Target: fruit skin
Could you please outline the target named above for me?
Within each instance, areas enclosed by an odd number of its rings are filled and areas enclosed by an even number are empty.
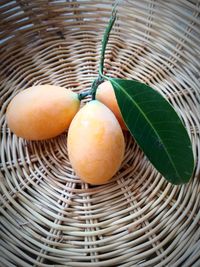
[[[72,119],[79,109],[80,105],[80,102],[77,94],[73,92],[62,87],[50,85],[37,85],[29,88],[17,94],[11,101],[8,106],[6,113],[6,120],[9,128],[13,132],[18,136],[24,138],[28,140],[42,140],[52,138],[60,134],[69,127]]]
[[[114,113],[120,124],[123,130],[128,130],[126,126],[122,117],[121,112],[118,105],[114,91],[114,90],[110,81],[105,81],[98,86],[96,93],[96,99],[98,100],[108,107]]]
[[[103,104],[96,100],[93,100],[80,109],[73,119],[69,128],[67,143],[69,159],[73,168],[78,176],[84,181],[94,185],[106,183],[119,169],[124,156],[125,144],[123,133],[121,128],[116,118],[110,109],[109,109]]]

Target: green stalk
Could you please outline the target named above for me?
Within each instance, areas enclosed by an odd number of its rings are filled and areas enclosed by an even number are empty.
[[[114,6],[112,13],[112,15],[109,21],[109,22],[108,26],[107,26],[103,36],[102,43],[101,55],[100,60],[99,71],[99,75],[102,77],[104,77],[103,72],[104,66],[105,54],[106,48],[109,38],[110,32],[113,26],[116,19],[116,12],[115,10],[116,6]]]
[[[99,71],[99,75],[97,79],[95,79],[92,85],[92,97],[93,101],[95,99],[96,91],[99,85],[107,78],[103,73],[104,67],[105,53],[107,44],[109,39],[110,33],[116,19],[116,8],[118,4],[119,0],[118,2],[117,0],[113,8],[111,17],[110,18],[109,22],[104,33],[102,41],[102,45],[100,58]]]
[[[87,90],[89,91],[83,92],[78,94],[78,98],[80,101],[86,97],[92,94],[92,90]]]
[[[114,6],[112,10],[112,13],[108,24],[104,33],[102,41],[102,45],[100,59],[99,69],[98,74],[99,72],[98,78],[96,78],[92,84],[92,86],[91,90],[84,92],[79,94],[79,100],[81,100],[85,98],[86,96],[91,95],[92,95],[92,99],[94,100],[96,95],[96,91],[99,85],[107,78],[103,73],[104,67],[105,53],[107,44],[109,39],[110,33],[116,19],[116,12],[117,14],[116,8],[119,2],[119,1],[120,0],[116,1]]]
[[[96,78],[92,84],[92,100],[94,100],[96,95],[96,91],[98,87],[104,80],[104,78],[99,75],[97,79]]]

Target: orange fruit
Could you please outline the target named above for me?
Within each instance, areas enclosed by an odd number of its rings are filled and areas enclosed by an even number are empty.
[[[67,143],[69,159],[73,168],[78,176],[85,182],[96,185],[99,184],[103,184],[113,177],[120,167],[124,156],[125,144],[123,133],[118,121],[111,110],[107,108],[104,104],[96,100],[93,100],[80,109],[73,119],[69,128]]]
[[[126,126],[120,111],[115,94],[114,90],[110,81],[105,81],[98,86],[96,93],[96,99],[103,103],[105,105],[114,113],[120,124],[123,130],[128,130]]]
[[[69,127],[72,119],[78,110],[80,106],[80,102],[78,98],[78,94],[75,93],[62,87],[55,86],[49,85],[37,85],[29,88],[17,94],[11,101],[8,106],[6,113],[6,120],[9,128],[13,132],[18,136],[30,140],[42,140],[51,138],[56,136],[60,134]]]

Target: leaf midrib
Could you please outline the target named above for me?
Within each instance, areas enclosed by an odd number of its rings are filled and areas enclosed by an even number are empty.
[[[159,139],[160,141],[161,139],[161,142],[168,157],[175,171],[178,176],[179,178],[180,176],[175,166],[165,145],[165,144],[162,139],[157,133],[157,132],[152,124],[149,120],[148,118],[140,107],[129,95],[123,88],[119,83],[117,83],[112,79],[111,79],[114,83],[118,85],[121,89],[134,104],[137,108],[142,114],[146,120],[152,128],[155,134]]]

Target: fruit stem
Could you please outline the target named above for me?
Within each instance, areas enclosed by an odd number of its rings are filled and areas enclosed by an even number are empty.
[[[94,100],[95,99],[96,91],[98,87],[104,80],[101,76],[98,76],[98,78],[96,78],[93,82],[90,90],[83,92],[82,92],[78,94],[78,98],[80,101],[84,99],[85,98],[90,95],[92,96],[92,100]]]
[[[96,91],[99,85],[106,79],[108,79],[108,77],[103,74],[104,64],[106,47],[108,42],[110,33],[116,19],[116,15],[117,13],[116,8],[119,3],[120,0],[116,0],[116,1],[113,7],[112,12],[110,19],[103,36],[102,42],[102,46],[100,59],[99,70],[99,74],[98,78],[95,79],[92,84],[91,90],[81,93],[79,93],[78,97],[80,101],[89,95],[92,95],[92,100],[94,100],[96,95]]]
[[[92,94],[92,90],[87,90],[89,91],[79,93],[78,96],[78,98],[80,101],[86,97]]]
[[[104,78],[99,75],[98,78],[93,81],[92,86],[92,100],[94,100],[96,96],[96,91],[98,87],[104,80]]]
[[[105,54],[106,48],[109,38],[110,32],[113,26],[116,19],[116,15],[117,11],[116,10],[116,6],[117,6],[119,1],[116,1],[114,6],[112,10],[112,13],[110,19],[103,36],[102,43],[101,53],[100,60],[99,71],[99,75],[102,77],[104,77],[103,72],[104,66]]]

